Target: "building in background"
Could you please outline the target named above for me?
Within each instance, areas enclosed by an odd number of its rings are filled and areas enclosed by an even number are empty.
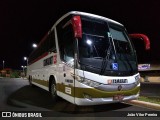
[[[5,77],[10,77],[12,72],[12,69],[10,68],[5,68],[1,70],[0,71],[0,76]]]

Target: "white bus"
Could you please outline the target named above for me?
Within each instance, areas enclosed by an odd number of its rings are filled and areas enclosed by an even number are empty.
[[[138,72],[136,55],[133,46],[123,25],[113,20],[100,16],[82,12],[74,11],[68,13],[63,16],[55,23],[51,29],[47,34],[42,40],[35,51],[33,51],[29,58],[29,64],[27,70],[27,75],[30,83],[42,88],[50,92],[52,96],[56,99],[57,96],[61,97],[70,102],[77,105],[93,105],[111,103],[124,101],[128,100],[135,99],[139,96],[140,84],[139,80],[140,76]]]

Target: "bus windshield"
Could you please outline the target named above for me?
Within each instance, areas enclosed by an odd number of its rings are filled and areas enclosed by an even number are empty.
[[[129,42],[129,39],[127,34],[124,28],[120,26],[112,24],[109,24],[109,29],[112,36],[114,47],[115,45],[116,54],[117,52],[116,56],[117,54],[117,59],[124,60],[122,59],[127,60],[134,60],[135,58],[134,51],[132,47],[131,42]]]
[[[82,17],[82,29],[83,33],[82,35],[82,39],[78,40],[79,56],[79,62],[81,66],[82,69],[88,71],[96,73],[100,73],[106,75],[111,75],[111,72],[115,75],[123,73],[122,75],[131,74],[129,73],[135,74],[135,71],[137,71],[137,67],[136,58],[135,54],[126,32],[123,26],[122,26],[97,19],[89,18]],[[116,62],[117,68],[118,69],[114,69],[112,65],[115,64]]]

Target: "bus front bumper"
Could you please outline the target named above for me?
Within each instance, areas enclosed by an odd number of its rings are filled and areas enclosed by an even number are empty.
[[[120,100],[116,99],[118,100],[115,100],[114,97],[100,98],[91,98],[88,96],[87,98],[87,96],[84,98],[75,98],[75,104],[85,106],[90,105],[94,105],[107,104],[111,103],[124,102],[125,101],[137,99],[139,97],[139,93],[135,95],[125,96],[122,97],[124,98]]]

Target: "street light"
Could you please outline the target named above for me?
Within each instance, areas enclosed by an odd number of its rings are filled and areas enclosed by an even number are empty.
[[[37,44],[33,43],[32,46],[34,48],[38,47],[37,46]]]
[[[26,57],[24,57],[24,60],[27,61],[27,67],[28,65],[28,58]]]
[[[26,66],[21,66],[23,70],[23,76],[25,76],[24,68],[25,70]]]
[[[20,66],[23,68],[23,72],[24,72],[24,68],[26,68],[26,66]]]

